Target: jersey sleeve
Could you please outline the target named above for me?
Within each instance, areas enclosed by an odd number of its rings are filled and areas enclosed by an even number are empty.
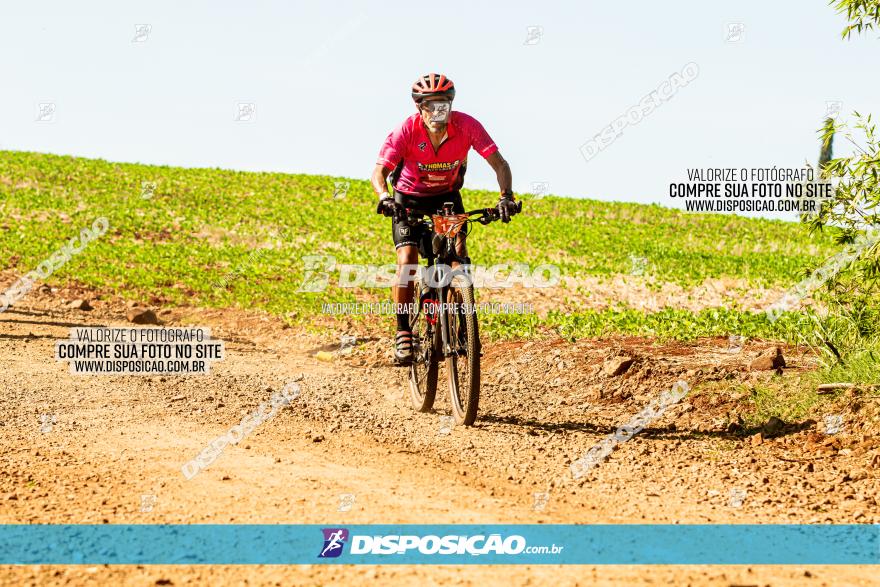
[[[405,123],[392,131],[387,137],[380,150],[377,163],[391,170],[393,170],[403,158],[406,150],[406,125]]]
[[[469,126],[469,134],[471,146],[478,153],[483,157],[487,158],[491,155],[499,150],[497,146],[481,123],[475,119],[471,118]]]

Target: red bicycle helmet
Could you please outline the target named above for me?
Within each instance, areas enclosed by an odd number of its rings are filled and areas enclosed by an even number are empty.
[[[411,94],[414,101],[418,103],[426,97],[435,96],[441,96],[446,97],[450,100],[454,99],[455,93],[454,83],[443,74],[430,73],[421,76],[412,86]]]

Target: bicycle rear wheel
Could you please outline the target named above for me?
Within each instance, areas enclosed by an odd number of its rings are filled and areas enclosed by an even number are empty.
[[[452,413],[456,424],[468,426],[473,425],[477,417],[480,389],[480,346],[475,308],[473,287],[460,278],[455,278],[448,289],[446,310],[448,331],[446,336],[454,350],[447,358],[447,371]]]
[[[429,325],[429,320],[436,320],[432,317],[427,315],[418,300],[410,310],[410,323],[413,336],[413,347],[414,359],[410,367],[409,387],[411,404],[415,410],[426,413],[432,409],[436,396],[439,365],[437,349],[440,345],[440,335],[439,324]],[[415,290],[417,300],[420,289],[418,284]]]

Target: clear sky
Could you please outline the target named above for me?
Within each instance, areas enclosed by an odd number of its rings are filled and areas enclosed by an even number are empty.
[[[309,173],[368,178],[382,142],[390,129],[414,111],[408,88],[421,72],[440,71],[454,79],[458,91],[454,108],[472,114],[484,124],[512,166],[515,191],[528,192],[534,182],[546,182],[554,195],[669,204],[668,182],[686,179],[686,168],[799,166],[818,157],[817,135],[828,101],[842,101],[842,110],[880,113],[880,78],[876,74],[880,45],[877,32],[846,42],[839,37],[845,21],[826,2],[810,0],[715,2],[674,0],[670,2],[298,2],[7,2],[0,5],[0,149],[31,150],[134,162]],[[699,76],[588,162],[578,148],[690,61],[699,65]],[[491,169],[472,152],[467,186],[497,189]],[[255,105],[251,120],[235,121],[239,103]],[[37,121],[40,104],[55,104],[48,121]],[[730,23],[742,23],[741,36],[730,32]]]

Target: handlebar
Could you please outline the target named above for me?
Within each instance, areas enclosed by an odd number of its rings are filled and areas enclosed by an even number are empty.
[[[479,216],[476,218],[467,220],[470,222],[477,221],[484,225],[487,225],[492,222],[500,219],[500,215],[496,208],[486,208],[474,210],[469,212],[465,212],[465,216]]]
[[[478,216],[475,218],[469,218],[466,222],[480,222],[483,226],[500,219],[500,214],[496,207],[485,208],[477,209],[460,214],[460,216]],[[404,213],[403,218],[411,221],[415,221],[419,220],[425,216],[431,214],[425,211],[421,210],[406,208]],[[515,214],[522,212],[522,202],[515,202]],[[444,215],[444,210],[439,210],[434,213],[437,215]]]
[[[489,224],[489,223],[500,219],[500,214],[496,208],[486,208],[474,210],[469,212],[465,212],[465,215],[469,216],[478,214],[481,216],[472,220],[473,221],[477,221],[485,225]],[[522,210],[522,202],[515,202],[515,210],[514,214],[520,213]]]

